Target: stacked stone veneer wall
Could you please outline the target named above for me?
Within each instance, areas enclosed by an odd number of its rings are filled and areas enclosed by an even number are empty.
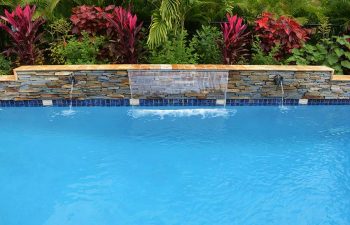
[[[294,99],[300,99],[304,98],[309,99],[337,99],[350,98],[350,81],[345,82],[343,81],[332,81],[332,72],[304,72],[300,71],[296,72],[280,71],[230,71],[227,97],[230,99],[250,99],[273,98],[281,96],[281,88],[276,86],[273,81],[273,78],[277,75],[281,75],[284,79],[284,85],[285,98]]]
[[[18,81],[14,81],[0,82],[0,100],[21,100],[44,99],[69,99],[71,86],[69,77],[74,76],[76,83],[75,83],[72,97],[75,99],[109,99],[130,98],[130,91],[128,75],[127,71],[99,71],[43,71],[17,72]]]
[[[106,99],[131,98],[128,73],[128,70],[92,70],[64,71],[53,70],[25,71],[19,70],[17,73],[18,81],[0,81],[0,100],[21,100],[44,99],[68,99],[71,86],[68,78],[73,74],[77,82],[74,86],[73,99]],[[285,97],[291,99],[299,99],[303,98],[314,99],[350,99],[350,81],[340,81],[332,80],[332,71],[324,71],[318,72],[300,71],[257,70],[240,70],[235,71],[229,71],[227,93],[227,99],[250,99],[279,98],[282,90],[273,83],[273,77],[279,74],[284,77],[284,83]],[[202,93],[186,94],[176,97],[191,98],[222,98],[221,88],[216,96],[215,93]],[[137,96],[141,98],[145,98],[148,96]]]

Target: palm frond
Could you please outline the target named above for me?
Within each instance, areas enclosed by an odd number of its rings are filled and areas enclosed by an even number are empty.
[[[166,40],[167,40],[168,33],[169,27],[167,26],[167,22],[164,20],[162,18],[158,11],[155,11],[152,17],[152,22],[150,26],[150,30],[148,38],[147,43],[150,48],[154,48],[158,46]]]

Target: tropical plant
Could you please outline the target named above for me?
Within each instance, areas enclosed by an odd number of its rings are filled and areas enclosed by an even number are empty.
[[[49,25],[49,29],[48,32],[49,32],[51,36],[51,40],[56,41],[61,41],[65,42],[69,36],[72,36],[68,33],[70,33],[72,28],[72,24],[65,19],[62,18],[62,19],[55,20],[54,22]]]
[[[348,0],[321,0],[321,5],[320,10],[323,11],[326,16],[329,17],[330,23],[334,25],[334,27],[340,26],[341,27],[341,31],[349,32],[350,30],[350,1]]]
[[[280,47],[280,52],[275,56],[279,59],[283,59],[287,55],[291,53],[293,49],[297,48],[301,48],[304,43],[309,39],[308,35],[308,31],[302,27],[299,23],[292,19],[288,17],[282,16],[276,19],[274,18],[273,14],[269,13],[263,13],[261,17],[256,20],[255,32],[261,41],[261,46],[263,50],[267,53],[271,51],[274,46],[279,45]]]
[[[243,19],[236,15],[232,16],[228,14],[227,15],[228,22],[226,22],[221,25],[223,36],[223,45],[222,49],[223,57],[223,64],[235,64],[247,56],[249,52],[248,48],[249,40],[249,34],[246,30],[248,25],[243,24]]]
[[[88,5],[99,6],[104,7],[113,4],[126,2],[130,2],[132,0],[117,0],[119,1],[113,0],[0,0],[0,7],[5,7],[11,9],[15,9],[19,5],[23,6],[28,5],[36,5],[37,9],[35,17],[39,16],[43,16],[47,20],[54,21],[55,19],[65,17],[63,18],[69,17],[72,8],[82,5]]]
[[[171,34],[180,32],[184,32],[186,22],[197,22],[206,24],[210,22],[215,17],[221,20],[222,19],[217,16],[221,14],[225,15],[228,11],[229,13],[233,7],[233,0],[150,0],[154,4],[156,9],[153,11],[152,18],[149,35],[147,43],[150,48],[154,48],[166,41],[170,33]]]
[[[106,13],[111,13],[115,7],[114,5],[109,6],[105,8],[98,7],[92,6],[91,6],[84,5],[73,8],[72,13],[70,19],[73,25],[72,32],[74,34],[79,34],[79,35],[83,32],[85,32],[91,35],[103,35],[107,33],[107,21],[105,16],[103,15]]]
[[[6,51],[7,55],[14,55],[16,58],[17,64],[25,64],[29,65],[38,64],[42,63],[42,51],[38,47],[42,40],[42,36],[43,34],[40,30],[41,26],[45,23],[44,19],[40,17],[34,20],[33,15],[35,12],[36,6],[31,7],[28,5],[23,8],[19,6],[12,12],[10,13],[5,9],[5,16],[0,16],[0,17],[5,23],[0,22],[0,28],[6,31],[12,40],[11,47]]]
[[[321,40],[324,39],[330,38],[332,30],[331,24],[329,22],[329,18],[327,17],[324,17],[320,18],[320,25],[319,25],[317,30],[317,34]]]
[[[138,59],[138,50],[137,45],[139,37],[139,33],[142,27],[142,22],[138,24],[137,20],[137,16],[132,14],[129,10],[125,10],[123,7],[118,7],[114,9],[113,13],[109,14],[105,14],[105,17],[110,24],[111,27],[115,29],[117,39],[112,40],[116,43],[118,43],[118,50],[120,57],[122,63],[129,63],[133,64],[137,63]]]
[[[311,23],[318,23],[318,18],[324,16],[324,10],[320,6],[320,0],[235,0],[234,9],[232,11],[242,13],[249,20],[253,21],[257,17],[266,12],[270,12],[278,16],[284,16],[291,17],[295,18],[298,22],[302,24]],[[328,0],[321,0],[324,1],[330,1]],[[337,0],[340,1],[344,0]]]
[[[282,64],[275,58],[276,54],[278,54],[279,50],[279,45],[274,46],[271,50],[270,52],[266,53],[261,47],[259,38],[256,38],[253,43],[252,46],[252,52],[251,64],[256,65],[275,65]]]
[[[90,37],[88,33],[83,32],[80,40],[74,37],[70,38],[65,45],[62,43],[56,46],[52,52],[51,56],[60,62],[68,65],[73,64],[96,64],[100,62],[97,59],[98,54],[101,47],[104,41],[104,37]]]
[[[25,7],[23,6],[30,5],[35,5],[37,10],[34,17],[41,16],[46,17],[44,18],[48,19],[53,17],[53,13],[57,5],[60,1],[61,0],[9,0],[0,0],[0,6],[6,7],[11,9],[15,9],[18,6]]]
[[[11,71],[11,64],[10,60],[6,59],[4,55],[0,54],[0,76],[3,75],[9,75]]]
[[[198,57],[194,50],[194,48],[187,43],[186,39],[187,35],[186,31],[182,32],[184,33],[179,33],[165,41],[162,45],[157,48],[151,50],[150,63],[159,64],[196,64],[198,60]]]
[[[205,64],[218,64],[222,62],[222,56],[220,47],[222,46],[223,41],[222,34],[218,28],[213,26],[208,26],[202,25],[202,28],[199,30],[197,30],[190,43],[193,47],[198,56],[198,63]]]
[[[49,26],[49,33],[51,34],[51,38],[49,50],[50,54],[50,60],[55,64],[65,64],[65,60],[64,56],[60,53],[62,46],[64,47],[67,45],[67,41],[73,36],[69,34],[71,30],[72,25],[67,20],[63,19],[60,19],[55,21]]]
[[[218,28],[217,27],[207,26],[202,26],[202,29],[197,31],[193,38],[192,39],[190,44],[195,50],[198,56],[198,63],[203,64],[220,64],[222,61],[222,55],[220,49],[220,47],[222,43],[222,35]]]
[[[350,44],[347,39],[349,40],[350,36],[336,36],[329,39],[323,39],[322,42],[315,45],[307,44],[302,48],[293,50],[293,55],[286,61],[289,63],[294,63],[298,65],[326,65],[331,67],[335,69],[336,73],[341,74],[350,73]]]

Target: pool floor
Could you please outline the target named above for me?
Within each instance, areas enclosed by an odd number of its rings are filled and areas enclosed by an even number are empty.
[[[73,112],[65,108],[0,108],[0,225],[175,225],[182,224],[191,225],[294,224],[327,224],[350,225],[350,106],[306,106],[281,108],[275,107],[252,107],[202,108],[154,108],[108,107],[74,108]]]

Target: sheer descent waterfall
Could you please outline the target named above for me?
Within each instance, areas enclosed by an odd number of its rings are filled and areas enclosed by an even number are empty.
[[[153,71],[151,70],[131,70],[129,73],[130,86],[132,99],[207,99],[212,99],[221,100],[223,103],[226,102],[226,96],[228,80],[228,71],[194,71],[160,70]]]

